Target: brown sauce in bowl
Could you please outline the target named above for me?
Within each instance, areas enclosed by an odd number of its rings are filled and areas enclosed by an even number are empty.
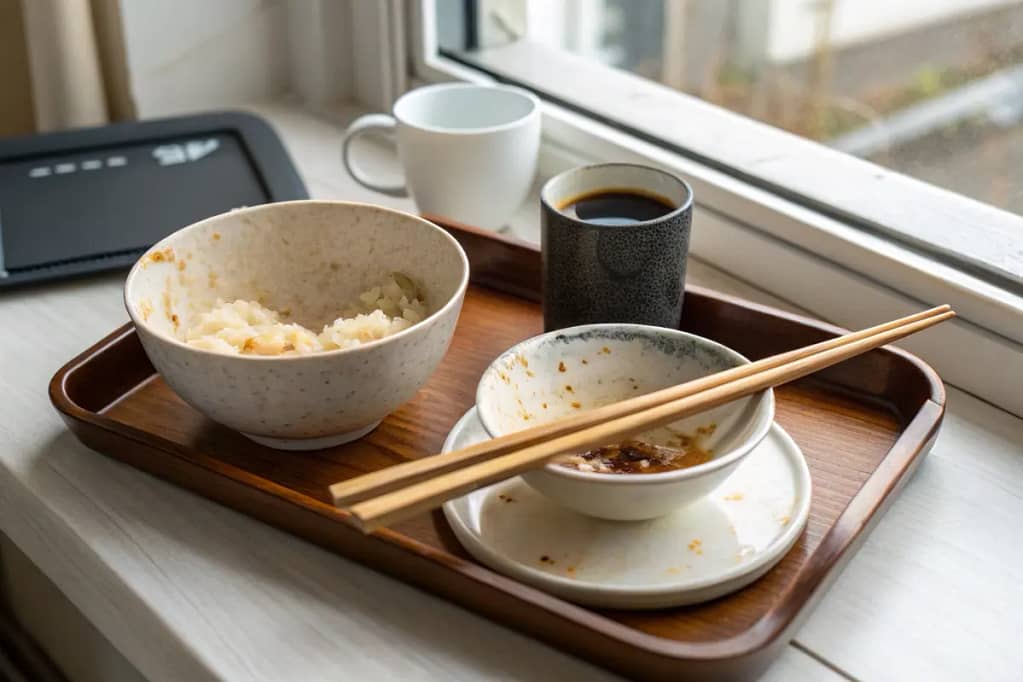
[[[712,457],[710,452],[690,442],[679,448],[659,446],[636,440],[629,440],[616,445],[603,446],[581,454],[569,455],[559,460],[560,465],[581,471],[614,474],[647,474],[668,472],[689,468],[709,461]]]

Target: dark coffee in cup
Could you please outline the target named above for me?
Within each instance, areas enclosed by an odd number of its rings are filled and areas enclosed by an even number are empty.
[[[623,225],[649,221],[660,218],[676,209],[671,200],[665,197],[632,189],[601,189],[570,198],[557,207],[562,214],[590,223],[604,225]]]
[[[692,191],[682,179],[658,169],[631,164],[615,163],[580,167],[565,172],[548,181],[541,192],[544,327],[546,331],[578,325],[609,322],[642,324],[678,328],[682,311],[693,199]]]

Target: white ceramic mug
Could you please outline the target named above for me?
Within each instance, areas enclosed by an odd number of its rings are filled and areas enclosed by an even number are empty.
[[[540,140],[541,124],[539,100],[529,92],[508,86],[488,86],[461,83],[432,85],[408,92],[395,102],[392,115],[372,114],[360,117],[348,127],[343,141],[342,158],[348,173],[364,187],[393,196],[412,195],[421,213],[438,215],[474,225],[496,229],[502,226],[525,201],[535,174]],[[369,176],[352,158],[352,142],[361,135],[371,131],[395,134],[405,177],[404,184],[388,184]]]

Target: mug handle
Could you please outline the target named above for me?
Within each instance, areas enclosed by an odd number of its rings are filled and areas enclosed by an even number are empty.
[[[351,143],[362,134],[370,132],[382,132],[393,135],[396,129],[397,123],[392,116],[385,114],[368,114],[358,118],[349,125],[344,134],[341,153],[343,165],[354,180],[366,188],[387,195],[397,197],[408,197],[408,192],[404,183],[398,184],[386,184],[373,179],[355,163],[351,157]]]

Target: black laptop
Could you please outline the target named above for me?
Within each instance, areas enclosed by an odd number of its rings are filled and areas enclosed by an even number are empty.
[[[131,265],[147,247],[183,226],[234,208],[309,197],[305,188],[278,136],[265,121],[248,113],[226,112],[118,124],[49,134],[0,139],[0,287]]]

